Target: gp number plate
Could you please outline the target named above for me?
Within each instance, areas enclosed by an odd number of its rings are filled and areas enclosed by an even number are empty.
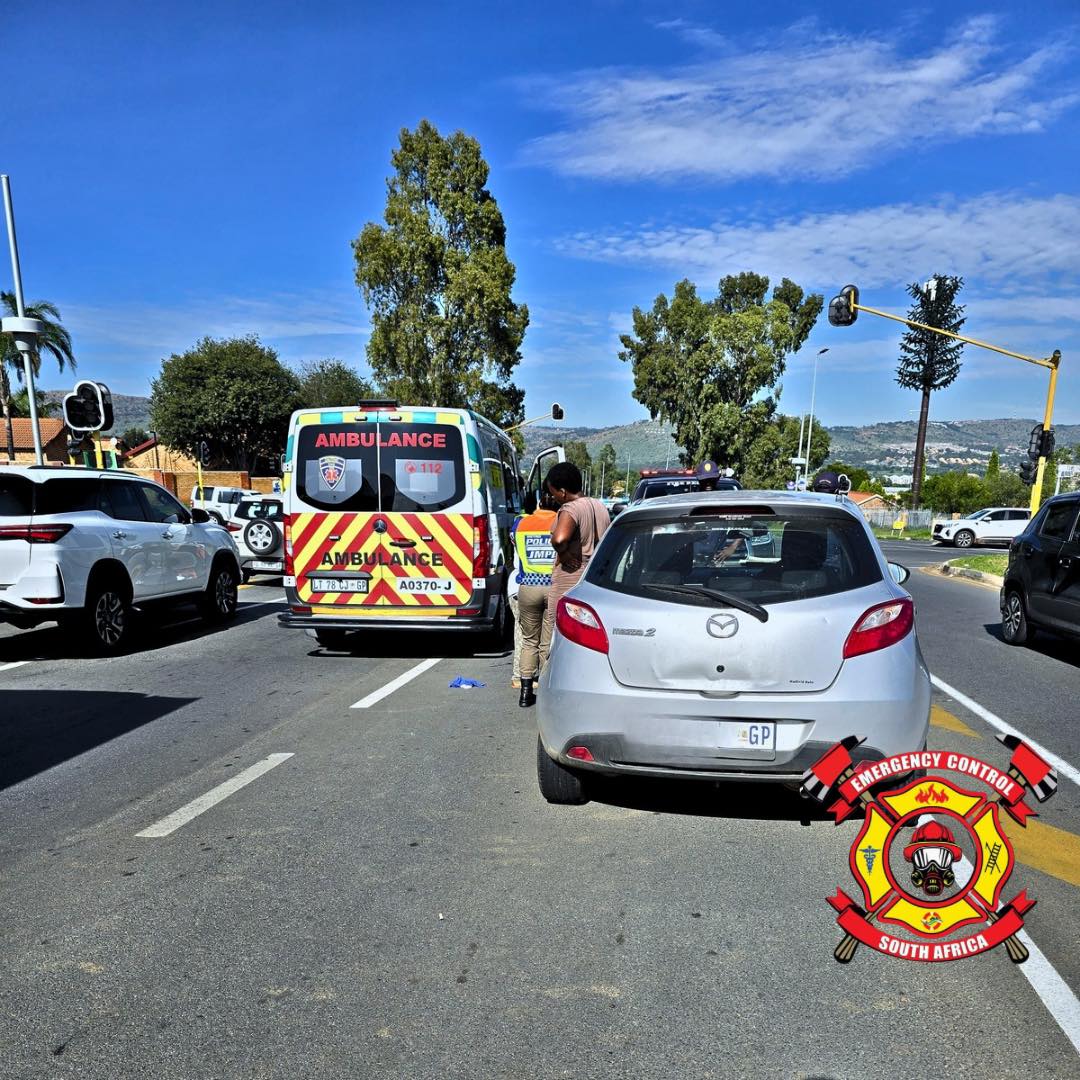
[[[264,561],[257,561],[253,560],[248,564],[252,569],[271,570],[282,570],[282,562]]]
[[[721,723],[721,739],[720,744],[722,748],[755,751],[775,752],[776,738],[776,724],[772,722],[753,722],[730,721]]]
[[[310,578],[308,583],[312,591],[324,593],[332,592],[343,593],[368,593],[368,579],[360,579]]]

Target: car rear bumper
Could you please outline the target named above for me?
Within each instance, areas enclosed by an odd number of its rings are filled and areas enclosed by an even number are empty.
[[[571,767],[615,774],[793,782],[830,746],[853,733],[865,739],[856,756],[871,760],[925,747],[930,707],[930,680],[913,635],[890,648],[846,661],[832,686],[823,691],[793,694],[741,694],[725,697],[624,687],[613,679],[607,657],[567,642],[557,634],[538,694],[538,718],[542,743],[550,756]],[[721,745],[721,722],[775,722],[777,743],[773,752]],[[594,759],[592,763],[569,758],[567,751],[573,746],[586,746]]]

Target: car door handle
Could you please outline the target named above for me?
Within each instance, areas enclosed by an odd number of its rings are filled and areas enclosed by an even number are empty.
[[[117,530],[112,533],[112,537],[116,539],[124,539],[127,537],[127,533],[125,531]]]
[[[171,538],[172,534],[171,530],[167,529],[162,533],[162,537],[167,539]]]

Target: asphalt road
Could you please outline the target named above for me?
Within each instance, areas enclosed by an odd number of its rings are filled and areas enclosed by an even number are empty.
[[[852,885],[846,859],[857,825],[804,820],[808,804],[782,790],[752,786],[617,784],[585,807],[548,807],[535,788],[535,717],[516,707],[507,655],[471,655],[463,639],[372,636],[350,656],[325,653],[308,637],[276,627],[277,589],[247,588],[239,621],[213,633],[190,621],[146,628],[135,653],[106,662],[75,658],[54,629],[0,634],[0,1077],[20,1078],[677,1077],[1079,1077],[1080,985],[1080,789],[1066,777],[1030,836],[1017,838],[1018,882],[1040,901],[1027,920],[1036,961],[1017,969],[1001,951],[949,965],[914,965],[861,950],[846,968],[831,958],[840,934],[824,898]],[[923,651],[939,678],[1075,766],[1080,762],[1075,702],[1080,688],[1073,644],[1011,650],[996,634],[996,592],[919,569],[955,553],[908,543],[885,545],[891,557],[910,565]],[[990,724],[939,689],[930,743],[1005,763]],[[231,778],[251,780],[164,836],[138,836]],[[414,677],[366,708],[351,708],[409,672]],[[457,674],[485,681],[485,689],[450,690]]]

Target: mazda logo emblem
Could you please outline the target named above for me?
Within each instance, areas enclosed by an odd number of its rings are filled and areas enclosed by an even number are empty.
[[[739,624],[737,617],[733,615],[714,615],[707,621],[707,630],[710,635],[717,638],[731,638],[738,632]]]

